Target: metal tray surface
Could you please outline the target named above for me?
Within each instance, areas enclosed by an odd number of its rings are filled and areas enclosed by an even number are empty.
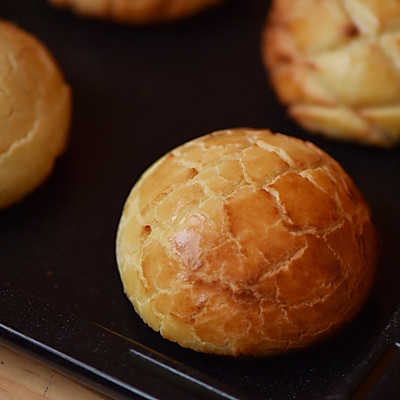
[[[3,341],[22,348],[115,396],[166,398],[181,391],[188,398],[186,390],[196,396],[212,398],[211,394],[225,398],[296,399],[339,398],[349,392],[338,392],[335,388],[344,387],[360,365],[374,368],[371,350],[376,343],[390,344],[396,360],[399,338],[385,334],[384,342],[379,341],[388,326],[397,326],[398,314],[387,324],[400,302],[400,255],[398,248],[400,213],[400,149],[384,150],[331,141],[305,132],[289,119],[271,89],[261,62],[260,36],[269,5],[267,0],[231,0],[200,15],[172,24],[143,27],[126,26],[77,17],[70,13],[52,8],[44,0],[28,1],[0,1],[0,18],[13,21],[42,40],[54,54],[73,90],[74,109],[70,140],[67,151],[58,161],[49,179],[22,202],[0,212],[0,334]],[[357,319],[331,340],[314,348],[294,354],[263,359],[235,359],[195,353],[163,339],[140,320],[123,293],[115,261],[115,235],[123,204],[134,182],[149,165],[168,150],[193,138],[215,130],[239,126],[268,128],[313,141],[339,161],[356,183],[371,207],[375,224],[381,234],[382,248],[378,278],[370,299]],[[123,372],[125,367],[140,372],[140,377]],[[359,386],[367,373],[365,368],[357,381]],[[157,363],[156,373],[145,365]],[[378,374],[374,384],[386,373],[386,369]],[[200,392],[187,389],[194,383]]]

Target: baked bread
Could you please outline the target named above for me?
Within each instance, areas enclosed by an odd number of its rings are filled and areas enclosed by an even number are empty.
[[[367,298],[374,280],[377,255],[377,242],[368,207],[350,178],[332,158],[309,142],[265,130],[236,129],[216,132],[193,140],[169,152],[148,169],[134,186],[127,199],[119,224],[116,243],[116,255],[124,289],[137,312],[148,325],[168,339],[196,351],[226,355],[265,356],[303,348],[330,336],[355,316]]]
[[[289,113],[301,126],[310,131],[324,134],[330,137],[373,146],[392,147],[400,141],[400,1],[359,0],[273,0],[271,8],[263,33],[262,49],[264,61],[270,77],[271,83],[282,103],[286,105]]]
[[[110,19],[118,22],[138,24],[147,24],[172,21],[190,16],[222,2],[222,0],[124,0],[49,0],[50,3],[56,6],[69,7],[78,14],[103,19]]]
[[[1,80],[0,103],[0,209],[8,206],[20,200],[42,183],[52,170],[56,157],[65,149],[70,118],[70,106],[71,100],[70,90],[52,56],[42,43],[35,37],[14,25],[4,21],[0,21],[0,72]]]

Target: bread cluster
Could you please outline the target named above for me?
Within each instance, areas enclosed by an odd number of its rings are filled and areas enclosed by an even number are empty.
[[[52,5],[63,7],[68,7],[78,14],[101,19],[107,19],[125,23],[144,24],[155,23],[172,21],[190,16],[222,2],[222,0],[48,0]]]
[[[43,44],[35,37],[14,25],[0,20],[0,75],[1,79],[0,106],[0,210],[20,200],[42,183],[51,172],[56,158],[65,149],[70,119],[71,99],[70,89],[53,57]]]
[[[265,356],[299,349],[320,341],[339,329],[361,309],[374,281],[377,248],[375,231],[371,222],[369,209],[353,182],[336,161],[311,143],[265,130],[235,129],[215,132],[193,140],[164,155],[145,172],[134,186],[128,197],[120,220],[116,245],[118,265],[125,291],[137,312],[149,326],[170,340],[197,351],[227,355]]]
[[[265,63],[273,86],[283,104],[287,105],[289,114],[302,126],[309,131],[320,133],[332,138],[352,141],[373,146],[392,147],[400,141],[400,1],[344,0],[274,0],[264,29],[262,49]]]
[[[117,232],[116,253],[119,271],[125,292],[142,319],[165,338],[200,352],[237,356],[265,356],[292,351],[318,343],[339,330],[358,313],[369,295],[375,276],[378,246],[369,208],[349,176],[333,158],[311,143],[265,130],[238,128],[215,132],[192,140],[168,152],[146,170],[132,189],[126,201]],[[264,32],[263,51],[273,84],[292,116],[308,129],[339,138],[380,146],[392,146],[400,139],[400,3],[363,0],[275,0]],[[40,185],[52,170],[56,159],[65,150],[71,114],[71,93],[60,69],[50,53],[38,39],[12,24],[0,20],[0,209],[20,200]],[[144,23],[167,21],[191,15],[222,0],[48,0],[55,5],[69,7],[81,14],[125,22]]]

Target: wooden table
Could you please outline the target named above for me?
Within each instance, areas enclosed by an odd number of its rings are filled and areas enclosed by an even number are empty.
[[[0,345],[0,400],[72,400],[76,399],[81,400],[110,400],[109,398],[92,390],[27,356],[3,345]]]

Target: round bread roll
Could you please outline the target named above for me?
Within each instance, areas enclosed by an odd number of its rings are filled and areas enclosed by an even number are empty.
[[[139,24],[146,24],[172,21],[192,15],[222,2],[224,0],[126,0],[49,0],[50,3],[56,6],[68,7],[75,11],[77,14],[104,19],[110,19],[119,22]]]
[[[170,340],[197,351],[225,355],[265,356],[303,348],[330,336],[355,316],[367,298],[374,280],[377,256],[377,242],[368,207],[352,181],[336,161],[311,143],[265,130],[235,129],[216,132],[193,140],[169,152],[148,169],[134,186],[127,199],[119,224],[116,243],[116,252],[120,275],[127,295],[137,312],[148,325]]]
[[[378,147],[391,147],[398,143],[400,139],[400,1],[354,0],[273,0],[267,23],[264,28],[262,49],[265,65],[270,77],[271,83],[282,103],[288,107],[289,114],[306,130],[323,134],[330,137]]]
[[[0,21],[0,72],[1,80],[0,103],[0,209],[19,201],[43,182],[53,169],[55,158],[65,149],[70,118],[70,90],[52,56],[40,41],[28,33],[8,22]]]

